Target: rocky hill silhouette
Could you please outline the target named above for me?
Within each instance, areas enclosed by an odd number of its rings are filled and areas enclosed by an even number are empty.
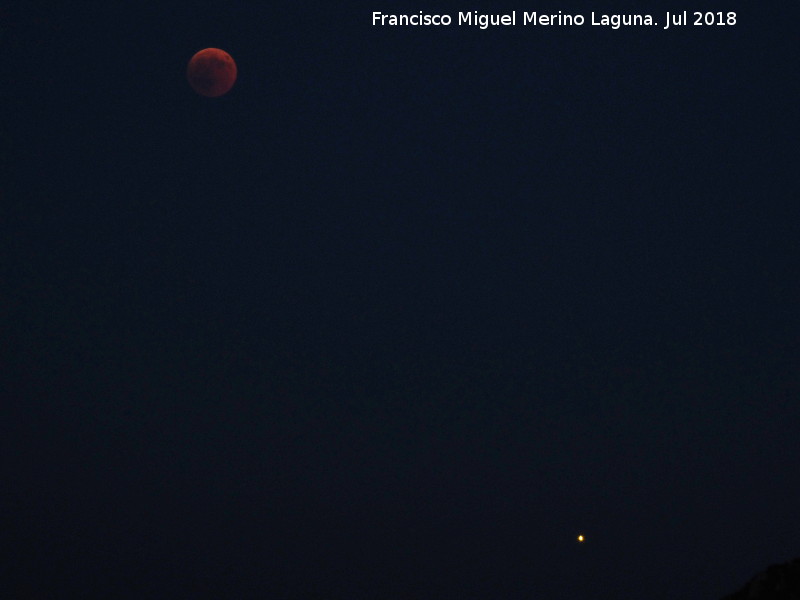
[[[744,587],[735,593],[726,596],[721,600],[800,600],[800,557],[787,563],[771,566],[751,579]]]

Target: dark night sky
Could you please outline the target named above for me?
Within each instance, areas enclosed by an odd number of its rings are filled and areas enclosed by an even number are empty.
[[[797,163],[798,49],[796,28],[779,9],[733,0],[711,6],[641,3],[363,2],[83,2],[77,8],[31,0],[0,4],[2,179],[0,183],[0,433],[4,561],[0,573],[3,598],[251,598],[351,600],[505,599],[698,600],[732,592],[759,570],[800,554],[798,275],[800,264]],[[371,28],[370,12],[531,11],[663,12],[705,9],[739,11],[736,27],[636,28]],[[226,49],[238,63],[240,77],[230,94],[213,100],[195,95],[184,78],[189,57],[208,46]]]

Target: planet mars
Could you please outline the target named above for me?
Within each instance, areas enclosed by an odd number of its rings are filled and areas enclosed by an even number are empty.
[[[235,83],[237,76],[237,67],[232,57],[225,51],[215,48],[207,48],[198,52],[190,59],[187,70],[187,78],[190,85],[198,94],[208,97],[218,97],[227,93]]]

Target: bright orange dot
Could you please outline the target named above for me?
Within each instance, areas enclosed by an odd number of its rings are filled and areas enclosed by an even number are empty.
[[[579,535],[578,534],[577,539],[579,542],[583,542],[585,541],[585,537],[583,535]]]

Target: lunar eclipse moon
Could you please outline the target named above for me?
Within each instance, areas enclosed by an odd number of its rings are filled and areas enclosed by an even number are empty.
[[[207,48],[198,52],[190,59],[187,69],[187,78],[190,85],[198,94],[208,97],[218,97],[227,93],[233,86],[237,77],[237,66],[232,57],[225,51],[215,48]]]

